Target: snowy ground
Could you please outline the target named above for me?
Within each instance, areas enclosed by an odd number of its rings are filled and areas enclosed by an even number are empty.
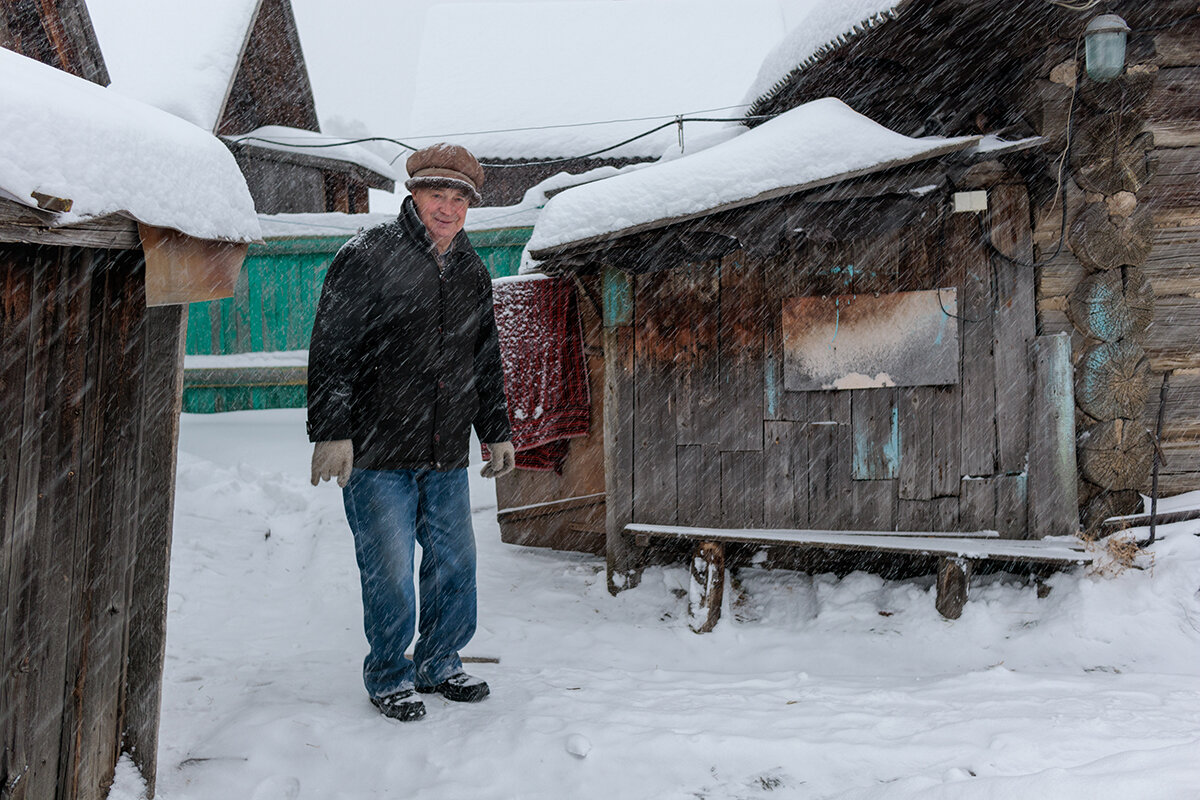
[[[891,582],[863,573],[843,579],[766,571],[743,573],[745,605],[726,614],[715,633],[699,636],[686,629],[683,567],[648,570],[640,587],[610,598],[598,557],[508,546],[499,542],[492,487],[472,472],[480,562],[480,630],[465,654],[500,658],[471,668],[492,683],[493,697],[479,706],[457,706],[433,697],[426,720],[405,724],[385,720],[368,704],[359,679],[365,644],[353,551],[336,487],[311,488],[302,410],[183,416],[158,785],[162,800],[321,800],[408,797],[442,800],[549,799],[904,798],[1195,799],[1200,793],[1200,539],[1196,522],[1166,526],[1146,568],[1103,579],[1078,572],[1057,575],[1046,600],[1013,578],[976,581],[962,619],[950,623],[936,615],[930,581]],[[138,781],[123,768],[109,800],[134,800]]]

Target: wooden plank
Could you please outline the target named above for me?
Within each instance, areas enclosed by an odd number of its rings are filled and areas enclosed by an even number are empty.
[[[604,420],[606,515],[606,564],[608,587],[611,594],[637,585],[640,574],[639,556],[623,534],[624,526],[632,521],[633,508],[634,396],[634,339],[631,327],[605,327],[603,335],[605,358]]]
[[[855,481],[886,480],[897,478],[901,457],[896,388],[851,391],[852,433],[854,444],[852,466],[852,476]]]
[[[1030,357],[1033,382],[1030,400],[1030,444],[1028,474],[1028,528],[1031,537],[1071,535],[1078,531],[1079,523],[1077,482],[1078,476],[1075,447],[1075,412],[1069,336],[1038,336],[1030,342]]]
[[[603,272],[602,297],[604,316],[603,323],[605,327],[629,326],[633,321],[633,291],[632,276],[627,272],[610,267],[606,267]]]
[[[626,527],[628,533],[699,540],[742,541],[754,543],[789,545],[824,544],[830,542],[848,542],[879,539],[923,548],[952,540],[987,540],[995,542],[1003,538],[997,530],[960,530],[940,531],[917,528],[894,530],[864,529],[744,528],[727,528],[700,526],[662,525],[632,523]],[[915,543],[899,542],[905,539],[916,539]]]
[[[8,644],[10,627],[15,623],[7,598],[8,589],[12,584],[11,569],[16,531],[17,483],[22,445],[22,422],[24,413],[27,352],[32,346],[30,324],[32,293],[32,273],[20,263],[29,248],[0,244],[0,339],[4,347],[0,352],[0,576],[6,587],[0,595],[0,730],[0,775],[18,774],[24,767],[14,753],[17,700],[11,678],[12,670]]]
[[[1027,476],[1023,474],[995,476],[996,515],[995,524],[1003,539],[1030,539],[1027,521],[1028,503],[1028,489]]]
[[[700,525],[719,525],[721,517],[721,456],[715,445],[682,445],[677,448],[678,482],[677,492],[680,523]]]
[[[1185,147],[1174,149],[1158,149],[1152,154],[1157,163],[1157,171],[1142,193],[1141,201],[1151,205],[1157,211],[1169,209],[1194,209],[1200,206],[1200,147]]]
[[[0,242],[22,243],[55,247],[74,247],[112,249],[129,249],[141,247],[136,221],[125,216],[113,215],[91,219],[68,226],[49,228],[51,216],[6,199],[0,199]]]
[[[1197,343],[1195,332],[1200,324],[1200,297],[1190,296],[1161,296],[1155,298],[1154,320],[1145,334],[1144,345],[1153,371],[1161,372],[1168,370],[1200,368],[1200,347]]]
[[[851,442],[849,413],[850,397],[848,392],[809,392],[809,420],[805,427],[807,433],[808,463],[807,477],[809,518],[811,525],[828,528],[845,527],[848,523],[851,490],[850,459]]]
[[[979,218],[973,214],[953,214],[946,222],[946,240],[945,255],[948,262],[948,276],[959,280],[962,334],[961,433],[960,469],[964,475],[989,475],[994,472],[996,460],[995,391],[996,376],[992,351],[993,344],[992,321],[994,311],[991,265],[982,245],[982,231]]]
[[[932,488],[934,471],[932,446],[933,442],[933,390],[922,387],[904,387],[897,391],[897,405],[899,433],[898,495],[901,500],[927,500],[933,496]]]
[[[720,279],[718,262],[707,262],[702,264],[691,264],[676,268],[681,306],[679,312],[682,317],[675,346],[678,360],[676,374],[677,441],[681,444],[717,444],[721,425],[721,391],[718,350]]]
[[[960,468],[962,431],[961,388],[957,386],[944,387],[932,387],[924,391],[932,427],[930,446],[930,490],[933,497],[958,497],[962,472]]]
[[[668,271],[638,275],[635,282],[634,367],[634,385],[633,520],[669,524],[676,520],[676,432],[674,352],[677,331],[675,298]]]
[[[963,477],[959,498],[959,525],[965,529],[992,529],[997,527],[996,512],[996,491],[995,480],[990,477]]]
[[[55,250],[48,248],[6,248],[7,274],[0,327],[4,344],[0,388],[6,408],[0,414],[5,424],[2,457],[4,473],[0,478],[3,506],[0,510],[0,579],[0,602],[3,606],[0,646],[4,659],[0,664],[0,732],[3,736],[2,774],[26,780],[39,791],[55,793],[57,763],[48,766],[40,760],[41,749],[57,750],[58,725],[43,727],[41,714],[47,713],[47,686],[37,669],[51,667],[41,631],[42,615],[47,613],[45,577],[53,572],[53,554],[45,551],[46,542],[36,537],[39,510],[48,514],[51,509],[38,503],[39,476],[47,446],[52,454],[55,442],[45,442],[41,422],[47,400],[47,334],[56,319],[49,295],[53,290]],[[53,634],[56,621],[45,619]]]
[[[762,264],[738,251],[724,258],[720,267],[720,328],[718,332],[718,348],[721,394],[720,398],[722,418],[718,435],[721,451],[761,451],[763,447],[763,404],[764,382]]]
[[[1200,282],[1196,277],[1200,268],[1200,227],[1186,227],[1156,228],[1152,235],[1153,246],[1143,268],[1157,296],[1193,294],[1200,290]]]
[[[763,522],[764,498],[764,480],[763,451],[739,451],[721,452],[721,525],[728,527],[746,527],[761,526]]]
[[[927,532],[892,532],[824,530],[783,531],[763,529],[729,529],[689,528],[673,526],[631,525],[630,531],[656,536],[715,542],[738,542],[767,545],[780,545],[866,552],[898,553],[1067,565],[1091,563],[1093,556],[1080,541],[1063,542],[1050,540],[1011,540],[993,536],[950,536]]]
[[[129,650],[124,749],[131,754],[148,786],[147,796],[153,796],[156,777],[162,679],[165,654],[168,582],[171,548],[184,345],[187,322],[187,306],[168,306],[147,309],[145,358],[143,372],[145,384],[139,461],[140,489],[136,567],[130,611]]]
[[[95,442],[98,452],[103,454],[88,514],[89,532],[80,558],[84,569],[79,620],[83,649],[75,679],[80,747],[75,754],[75,781],[85,791],[107,786],[112,779],[123,729],[125,671],[139,505],[138,464],[139,438],[143,398],[141,376],[144,342],[144,276],[140,253],[134,252],[114,256],[101,267],[93,284],[93,313],[106,317],[94,352],[102,358],[95,390],[99,413]]]
[[[1163,438],[1169,440],[1183,440],[1200,441],[1200,371],[1176,372],[1171,374],[1163,421]],[[1148,430],[1156,429],[1160,401],[1161,375],[1152,374],[1148,380],[1148,401],[1141,420]]]
[[[896,529],[897,509],[897,480],[852,481],[851,487],[849,527],[871,529],[886,531]]]
[[[800,425],[787,422],[766,420],[764,432],[764,525],[771,527],[789,527],[794,525],[796,498],[793,469],[803,466],[802,462],[793,465],[793,443],[797,440],[804,441]],[[807,502],[807,491],[803,500]]]
[[[996,288],[994,325],[995,412],[997,439],[997,464],[1000,471],[1014,472],[1024,469],[1029,440],[1028,415],[1029,371],[1027,341],[1036,335],[1034,269],[993,255],[992,262]],[[1032,264],[1032,238],[1027,194],[1024,185],[1000,185],[990,192],[990,235],[996,248],[1010,258]]]
[[[1193,20],[1186,22],[1179,22],[1172,25],[1165,30],[1155,33],[1153,37],[1155,52],[1154,63],[1161,67],[1194,67],[1200,64],[1200,22]]]

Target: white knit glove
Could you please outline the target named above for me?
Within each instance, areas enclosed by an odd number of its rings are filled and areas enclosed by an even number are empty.
[[[490,453],[490,460],[483,468],[480,474],[486,478],[497,478],[507,474],[515,469],[515,449],[510,441],[494,443],[485,443]]]
[[[322,481],[336,478],[338,485],[344,488],[347,484],[351,476],[353,461],[353,447],[352,440],[335,440],[315,443],[312,459],[311,484],[316,486]]]

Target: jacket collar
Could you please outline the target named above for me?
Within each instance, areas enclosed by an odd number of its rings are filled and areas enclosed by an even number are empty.
[[[424,248],[432,253],[435,252],[434,244],[425,227],[418,215],[411,194],[403,199],[398,220],[405,232]],[[446,253],[447,258],[471,246],[464,228],[456,235]]]

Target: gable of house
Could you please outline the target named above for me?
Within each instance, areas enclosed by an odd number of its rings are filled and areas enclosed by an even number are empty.
[[[319,131],[314,101],[290,5],[287,0],[207,0],[203,4],[177,0],[155,3],[152,10],[138,0],[92,0],[89,4],[100,44],[106,56],[114,90],[167,111],[209,131],[225,135],[242,133],[270,124]]]
[[[39,3],[34,0],[10,0],[0,6],[0,46],[100,85],[108,85],[109,77],[84,0],[62,0],[54,4]]]

